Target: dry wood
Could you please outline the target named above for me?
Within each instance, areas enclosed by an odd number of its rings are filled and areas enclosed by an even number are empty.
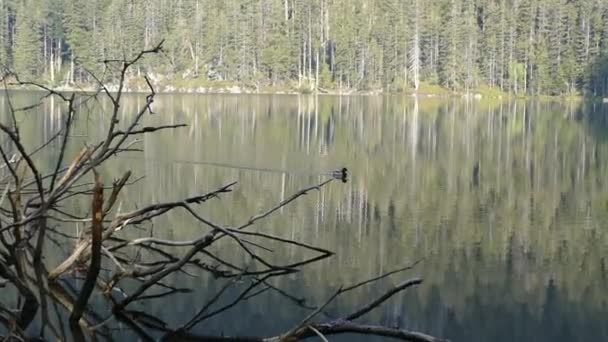
[[[95,93],[62,93],[34,82],[22,81],[14,74],[7,74],[2,81],[8,90],[7,77],[14,77],[16,86],[34,86],[46,93],[34,103],[15,109],[9,91],[5,93],[10,122],[0,124],[0,133],[3,143],[0,147],[0,169],[5,169],[0,180],[0,253],[0,287],[12,289],[18,296],[19,306],[8,308],[0,307],[0,325],[6,326],[7,339],[28,340],[34,320],[41,328],[38,336],[59,340],[112,339],[108,333],[120,322],[143,340],[156,340],[160,331],[166,340],[228,341],[294,341],[314,337],[329,340],[328,336],[344,333],[354,333],[387,337],[410,341],[441,341],[422,333],[355,322],[401,291],[421,283],[421,279],[415,278],[398,284],[386,290],[382,295],[341,318],[323,322],[315,321],[337,297],[409,269],[418,262],[340,289],[319,306],[308,305],[309,300],[287,292],[272,283],[273,279],[301,271],[304,266],[332,256],[331,250],[264,232],[263,227],[251,228],[312,191],[321,191],[335,179],[329,176],[310,186],[302,189],[235,226],[227,226],[213,221],[201,214],[199,207],[232,191],[237,182],[231,182],[209,191],[185,198],[143,205],[134,202],[135,210],[122,211],[121,194],[131,183],[132,172],[127,170],[105,189],[96,170],[120,153],[142,151],[137,144],[141,135],[182,128],[185,123],[145,126],[146,114],[153,114],[152,106],[156,93],[151,81],[144,76],[149,91],[144,101],[120,127],[118,122],[126,80],[133,74],[131,68],[147,55],[162,52],[162,42],[128,59],[104,60],[104,75],[90,75],[99,84]],[[268,291],[273,291],[299,307],[311,311],[296,325],[278,336],[240,337],[199,336],[191,332],[209,320]],[[225,285],[207,299],[192,317],[186,317],[178,329],[173,329],[159,317],[154,317],[133,309],[131,304],[136,301],[142,303],[187,293],[194,289],[170,286],[166,279],[177,274],[198,277],[202,272],[224,281]],[[59,99],[65,108],[63,124],[39,146],[27,146],[22,139],[15,113],[40,107],[49,96]],[[86,112],[88,103],[96,104],[103,95],[110,101],[108,124],[101,141],[88,142],[74,155],[69,156],[68,147],[74,144],[71,134],[79,116]],[[150,228],[157,218],[176,210],[181,210],[203,228],[199,236],[187,241],[161,239],[153,233],[159,227]],[[281,248],[297,248],[308,255],[300,260],[275,260],[272,252]],[[224,248],[230,248],[246,257],[245,262],[237,263],[222,257]],[[86,305],[95,294],[113,312],[101,312]],[[90,213],[75,212],[68,203],[75,200],[91,203]],[[50,165],[36,163],[35,153],[48,153],[57,158]],[[54,262],[44,256],[52,250],[53,255],[65,255],[64,259]],[[73,336],[67,337],[63,320],[68,316]],[[229,289],[240,291],[231,298],[226,298]],[[110,92],[109,82],[117,84],[117,92]],[[72,285],[83,278],[84,282],[79,290]],[[150,232],[133,237],[132,232]],[[52,144],[58,146],[59,152],[51,149]],[[58,242],[57,237],[71,243]],[[108,194],[104,202],[104,189]]]
[[[84,309],[94,289],[100,269],[101,265],[102,239],[103,197],[103,186],[100,180],[98,173],[94,171],[95,185],[93,190],[92,211],[92,226],[91,259],[85,282],[70,315],[70,324],[75,325],[80,319]]]

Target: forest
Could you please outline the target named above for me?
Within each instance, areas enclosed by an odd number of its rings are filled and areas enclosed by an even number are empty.
[[[442,89],[469,93],[482,88],[523,95],[578,95],[605,96],[608,88],[608,1],[600,0],[225,0],[0,0],[0,63],[23,78],[30,78],[55,86],[92,82],[90,73],[103,73],[103,61],[127,57],[162,40],[166,41],[163,54],[147,60],[133,71],[139,75],[153,73],[168,80],[190,85],[228,82],[253,88],[285,86],[300,90],[329,89],[379,90],[388,92],[421,91],[441,85]]]

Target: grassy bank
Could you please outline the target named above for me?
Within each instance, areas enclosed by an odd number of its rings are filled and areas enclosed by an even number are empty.
[[[420,83],[418,90],[410,89],[401,89],[397,91],[386,91],[382,88],[362,90],[349,88],[319,87],[316,92],[312,83],[293,81],[279,84],[267,85],[252,81],[248,82],[240,81],[216,80],[210,80],[203,78],[169,78],[158,75],[149,75],[151,81],[158,93],[191,93],[204,94],[208,93],[243,94],[303,94],[346,95],[377,95],[386,94],[412,96],[423,98],[448,97],[467,97],[475,99],[528,99],[557,100],[580,100],[584,98],[579,94],[563,95],[529,95],[515,94],[503,91],[499,88],[486,85],[481,85],[469,91],[455,91],[436,84],[425,82]],[[95,84],[87,83],[75,83],[70,85],[60,84],[43,84],[55,90],[69,92],[73,91],[92,92],[97,90]],[[145,80],[139,77],[134,77],[126,81],[125,92],[147,92],[148,88]],[[22,89],[35,90],[35,86],[23,86]],[[116,91],[117,87],[110,85],[107,88],[111,91]]]

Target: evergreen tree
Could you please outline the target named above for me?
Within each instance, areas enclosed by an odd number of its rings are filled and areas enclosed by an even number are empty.
[[[6,0],[0,0],[0,66],[9,67],[10,65],[10,43],[9,18],[10,16],[9,7]]]
[[[13,50],[14,68],[20,77],[25,78],[31,78],[40,72],[41,67],[40,48],[41,44],[39,32],[39,26],[35,19],[36,19],[35,13],[32,13],[32,9],[35,5],[33,0],[22,0],[17,2],[15,9],[16,11],[14,45]]]
[[[70,73],[72,81],[76,79],[84,80],[89,72],[98,72],[99,62],[95,49],[95,42],[93,39],[93,25],[96,24],[96,16],[94,19],[95,10],[95,2],[84,0],[66,0],[66,4],[64,20],[64,25],[66,33],[66,41],[69,46],[71,69]]]
[[[103,67],[99,62],[106,59],[126,58],[165,39],[164,54],[148,58],[137,72],[153,70],[170,78],[199,78],[235,81],[258,86],[296,83],[304,88],[317,86],[365,89],[417,89],[422,82],[436,84],[458,91],[471,91],[483,84],[520,94],[562,94],[586,91],[603,96],[601,74],[608,51],[608,2],[604,0],[437,0],[433,1],[413,0],[221,0],[0,0],[0,64],[13,68],[21,74],[54,83],[65,80],[66,70],[70,80],[90,82],[89,71],[100,73]]]

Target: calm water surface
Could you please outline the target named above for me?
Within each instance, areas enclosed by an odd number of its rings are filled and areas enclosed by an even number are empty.
[[[159,95],[155,103],[156,114],[147,118],[151,124],[188,123],[189,127],[145,137],[140,145],[144,153],[126,155],[102,171],[107,184],[127,169],[146,177],[123,193],[122,211],[155,201],[177,199],[239,180],[237,190],[201,208],[202,213],[218,222],[236,225],[300,188],[317,183],[325,171],[344,166],[352,171],[348,184],[334,182],[257,225],[257,229],[335,250],[335,257],[306,268],[304,272],[273,283],[288,292],[308,298],[309,305],[322,304],[335,289],[424,258],[414,270],[340,298],[328,310],[329,316],[343,314],[370,300],[388,286],[414,276],[425,278],[422,286],[392,299],[362,321],[419,330],[457,341],[608,341],[608,106],[575,103],[466,101],[458,99],[417,101],[399,97],[338,97],[214,95]],[[268,292],[199,327],[198,332],[255,335],[279,334],[299,321],[307,313],[275,293]],[[133,307],[167,318],[173,326],[185,322],[223,285],[214,279],[183,276],[171,280],[176,283],[195,287],[196,292]],[[31,144],[57,131],[63,113],[57,104],[45,104],[45,108],[19,116]],[[206,231],[177,211],[150,227],[158,237],[188,240]],[[80,115],[73,150],[105,130],[103,105],[92,103]],[[304,258],[299,251],[281,247],[266,256],[281,261]],[[128,96],[122,109],[125,122],[144,97]],[[144,236],[150,232],[133,230],[121,233],[126,236]],[[246,262],[244,257],[227,250],[224,255]]]

